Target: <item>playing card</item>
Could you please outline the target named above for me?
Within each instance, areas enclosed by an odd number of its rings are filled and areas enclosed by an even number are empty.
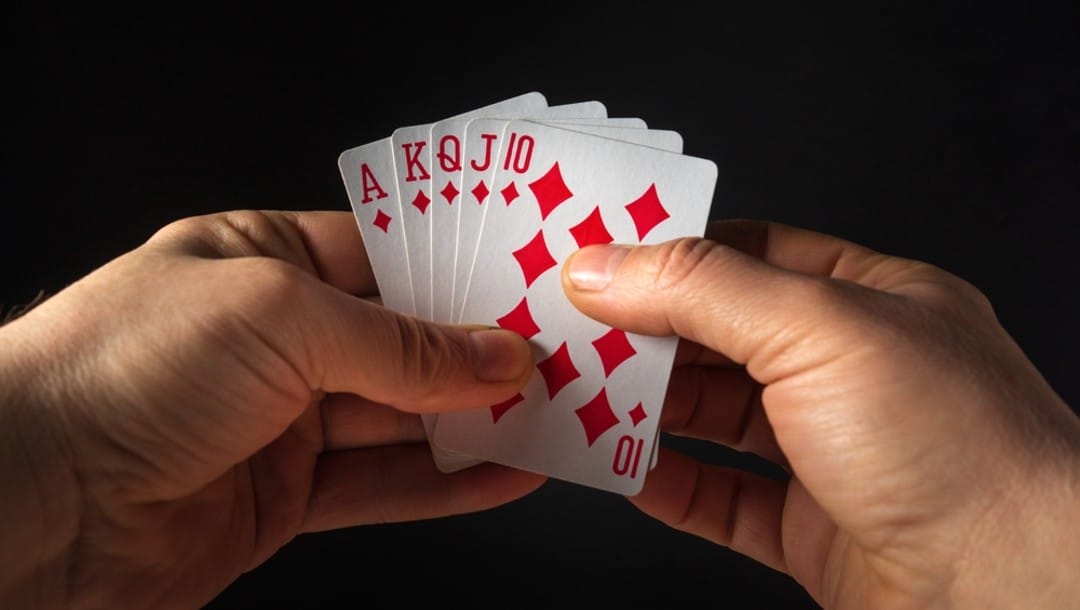
[[[458,215],[461,204],[461,180],[463,164],[467,162],[464,152],[465,127],[474,116],[448,118],[431,125],[429,137],[432,154],[430,189],[432,198],[429,242],[430,246],[432,319],[441,322],[452,322],[452,292],[454,276],[453,268],[457,249]],[[530,118],[540,120],[565,120],[569,118],[592,121],[606,120],[606,108],[597,100],[532,109],[508,109],[499,113],[499,119]]]
[[[610,127],[618,127],[647,128],[648,126],[645,120],[639,117],[607,117],[598,122],[596,121],[590,121],[583,117],[577,117],[575,118],[543,119],[542,122],[558,126],[563,125],[567,126],[584,124],[589,125],[600,125]],[[512,117],[515,118],[527,118],[536,120],[540,120],[533,117]]]
[[[440,415],[435,426],[434,442],[438,447],[624,495],[633,495],[640,490],[657,437],[659,417],[677,341],[675,337],[649,337],[607,327],[572,308],[561,289],[560,268],[566,257],[581,246],[596,243],[655,243],[682,236],[700,236],[705,228],[717,174],[713,161],[528,120],[506,122],[500,141],[483,228],[477,240],[484,264],[476,266],[463,301],[462,320],[512,329],[529,339],[537,359],[536,370],[524,390],[508,402]]]
[[[396,128],[391,136],[394,152],[394,162],[405,243],[413,278],[412,285],[416,315],[430,320],[433,316],[431,297],[431,255],[430,246],[431,232],[429,208],[432,201],[430,173],[432,155],[429,140],[432,123]],[[537,110],[547,106],[546,98],[538,92],[530,92],[457,115],[463,117],[495,116],[504,113],[517,117],[530,110]]]
[[[541,121],[600,135],[616,138],[678,152],[682,147],[681,135],[671,130],[646,130],[644,120],[633,118],[604,119],[602,124],[594,118],[545,120]],[[480,215],[483,205],[478,205],[476,209],[470,208],[467,214],[463,207],[459,206],[459,213],[465,213],[465,240],[463,246],[469,251],[468,266],[455,270],[451,264],[446,272],[436,272],[436,285],[449,286],[450,296],[454,295],[454,278],[456,273],[464,274],[471,268],[476,256],[475,243],[471,236],[477,233],[482,222]],[[434,445],[432,451],[438,466],[445,472],[453,472],[483,461],[474,457]],[[485,134],[501,133],[501,129],[508,121],[504,119],[456,119],[452,122],[468,124],[474,122],[483,129]],[[455,243],[456,234],[437,234],[432,237],[435,242]],[[439,415],[433,414],[427,417],[427,426],[435,427]],[[436,256],[435,262],[453,260],[444,256]],[[447,321],[460,321],[454,319],[454,311],[449,311]],[[441,300],[437,298],[435,302],[436,310],[442,309]],[[651,457],[650,467],[655,465],[655,457]],[[446,294],[447,288],[443,287],[442,294]],[[470,164],[471,167],[484,164]],[[450,249],[444,246],[443,252]],[[484,204],[480,199],[477,204]],[[534,116],[529,118],[539,120]]]
[[[411,140],[409,129],[398,129],[389,137],[347,150],[340,155],[338,162],[350,203],[357,220],[384,306],[408,314],[418,315],[415,264],[425,265],[423,254],[429,253],[429,236],[414,239],[412,253],[406,237],[407,215],[400,197],[402,185],[395,170],[402,167],[403,183],[411,187],[412,182],[424,182],[431,159],[424,127],[424,139]],[[530,92],[465,113],[461,116],[481,115],[486,112],[516,112],[522,109],[538,109],[547,107],[546,99],[540,92]],[[413,209],[423,212],[422,193],[409,188]],[[423,418],[429,439],[432,432],[433,420],[427,414]],[[414,219],[413,232],[421,231],[420,222]],[[400,159],[395,160],[395,149],[399,151]],[[430,309],[430,304],[422,303],[426,311]]]
[[[494,164],[469,162],[464,168],[461,183],[467,187],[472,185],[459,211],[457,238],[457,250],[452,292],[452,320],[460,323],[466,291],[480,254],[478,238],[484,226],[487,207],[485,203],[490,193],[491,178],[495,170]],[[671,130],[659,130],[639,129],[582,121],[561,120],[556,124],[565,128],[676,152],[682,152],[683,140],[679,133]],[[466,130],[465,140],[467,144],[482,140],[493,143],[505,128],[508,121],[500,119],[471,120]]]
[[[398,194],[398,217],[400,221],[402,246],[407,264],[411,294],[411,309],[401,311],[425,318],[431,318],[430,284],[431,280],[430,251],[430,217],[427,213],[431,201],[430,184],[431,150],[428,139],[431,123],[398,128],[391,134],[392,165],[395,173],[394,185]],[[530,92],[457,115],[461,117],[483,116],[487,113],[510,113],[547,107],[546,97],[538,92]],[[424,414],[422,418],[429,441],[433,430],[433,415]]]
[[[355,215],[384,306],[410,314],[415,312],[409,260],[401,221],[398,194],[394,171],[392,143],[390,136],[376,141],[344,151],[339,157],[338,163],[350,204]]]
[[[453,117],[433,124],[429,138],[433,154],[431,189],[437,193],[432,210],[431,229],[432,293],[433,321],[452,322],[454,267],[457,255],[457,228],[461,205],[454,205],[460,194],[462,169],[464,160],[464,129],[472,117]],[[592,100],[553,106],[528,112],[528,118],[549,120],[564,124],[583,123],[594,124],[600,122],[631,127],[642,127],[646,123],[640,118],[606,118],[606,109],[602,103]],[[433,459],[443,472],[452,472],[463,469],[483,461],[461,453],[447,450],[431,444]],[[423,420],[430,439],[439,414],[425,414]],[[512,112],[500,113],[501,118],[515,118]]]
[[[414,307],[411,313],[440,322],[449,322],[435,313],[434,278],[437,274],[432,251],[432,232],[436,226],[449,226],[457,220],[449,217],[447,207],[453,207],[455,197],[447,187],[442,174],[434,182],[431,175],[454,162],[455,141],[441,132],[432,137],[434,126],[488,116],[523,117],[535,113],[539,116],[555,118],[582,117],[598,120],[607,116],[607,109],[598,100],[548,107],[545,96],[537,92],[532,92],[435,122],[397,128],[391,136],[402,220]],[[451,451],[439,451],[432,446],[435,462],[448,464],[454,459]],[[425,413],[421,419],[430,440],[436,416]],[[432,184],[441,185],[438,195],[447,205],[438,205],[432,192]]]

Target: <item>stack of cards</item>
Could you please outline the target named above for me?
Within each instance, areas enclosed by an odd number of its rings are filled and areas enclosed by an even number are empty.
[[[573,251],[593,243],[647,244],[704,234],[718,171],[713,161],[682,155],[682,137],[675,131],[650,129],[641,118],[608,118],[605,105],[595,101],[550,106],[542,93],[531,92],[442,120],[398,128],[388,137],[342,152],[339,167],[386,307],[437,322],[492,325],[516,331],[532,344],[537,368],[520,394],[502,403],[424,417],[425,428],[437,468],[448,473],[486,460],[624,495],[637,494],[656,459],[659,417],[674,357],[676,338],[633,334],[597,323],[572,307],[561,287],[561,265]]]

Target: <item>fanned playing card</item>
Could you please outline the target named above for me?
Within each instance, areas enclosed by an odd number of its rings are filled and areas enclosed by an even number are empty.
[[[462,308],[472,273],[482,255],[480,251],[479,236],[484,226],[488,207],[484,205],[490,194],[495,163],[470,164],[463,173],[464,184],[471,185],[470,194],[474,196],[468,200],[476,205],[463,205],[459,212],[457,260],[455,266],[452,296],[454,300],[452,320],[462,322]],[[546,123],[574,130],[675,152],[682,152],[683,137],[676,131],[626,127],[609,123],[617,119],[611,119],[608,124],[591,123],[586,121],[543,121]],[[504,130],[509,121],[501,119],[475,119],[469,121],[465,137],[467,142],[474,142],[480,139],[491,141]]]
[[[349,200],[357,220],[384,306],[408,314],[430,317],[430,229],[424,216],[429,189],[430,148],[427,141],[430,125],[396,129],[389,137],[344,151],[339,157],[338,162]],[[482,116],[488,113],[516,113],[548,107],[544,94],[532,91],[458,115],[462,117]],[[422,417],[429,442],[433,431],[434,417],[426,414]],[[402,202],[401,193],[409,195],[408,208]]]
[[[434,201],[431,208],[430,258],[432,262],[431,285],[432,319],[441,322],[452,322],[453,263],[456,257],[459,212],[462,202],[468,193],[462,194],[461,176],[465,165],[482,163],[478,153],[494,154],[496,150],[468,151],[474,155],[470,158],[465,151],[465,127],[475,116],[461,116],[438,121],[431,126],[429,138],[432,155],[430,187]],[[500,119],[529,118],[536,120],[603,122],[616,120],[606,118],[606,108],[597,100],[532,109],[508,109],[497,113]],[[487,148],[491,148],[492,142],[485,142]]]
[[[423,318],[444,322],[441,295],[436,295],[435,279],[453,273],[436,265],[449,260],[450,254],[443,253],[454,246],[442,245],[444,241],[456,240],[456,214],[450,214],[455,198],[453,188],[443,170],[461,164],[460,148],[455,145],[455,137],[449,125],[483,116],[505,116],[510,117],[535,116],[556,118],[585,117],[589,120],[600,120],[607,116],[603,103],[595,100],[549,107],[544,96],[538,92],[530,92],[429,124],[415,125],[396,129],[391,136],[399,197],[398,201],[411,282],[413,309],[409,312]],[[440,450],[432,444],[433,457],[440,467],[449,470],[475,464],[475,459],[455,456],[453,452]],[[430,442],[436,414],[425,414],[421,417]],[[439,184],[438,193],[433,193],[432,184]]]
[[[477,150],[470,150],[474,156],[462,155],[467,161],[463,165],[469,169],[470,183],[473,187],[458,208],[459,218],[457,234],[437,232],[432,239],[456,243],[454,252],[460,251],[460,257],[439,256],[435,258],[435,276],[449,282],[451,298],[459,287],[453,280],[458,273],[466,280],[477,255],[475,236],[479,234],[486,197],[480,196],[494,171],[494,165],[490,160],[498,152],[495,144],[508,119],[466,119],[463,126],[469,134],[461,137],[473,142],[480,141],[484,144]],[[682,149],[682,135],[670,130],[648,130],[644,120],[636,118],[610,118],[601,120],[597,118],[560,118],[541,121],[577,130],[678,152]],[[433,454],[440,469],[445,472],[451,472],[471,466],[484,460],[433,445]],[[460,189],[453,176],[449,177],[443,190]],[[438,414],[427,417],[428,427],[436,425]],[[460,321],[455,314],[460,312],[451,311],[449,320]],[[436,304],[439,311],[447,311],[437,298]],[[462,295],[466,287],[464,280],[460,286]],[[655,466],[655,453],[649,467]],[[445,244],[443,252],[452,251]],[[545,116],[554,116],[553,112],[545,112]],[[463,121],[458,118],[450,123]],[[535,116],[527,118],[538,120]]]
[[[561,291],[560,266],[576,249],[592,243],[656,243],[677,237],[702,235],[705,228],[718,170],[712,161],[529,120],[506,121],[499,143],[482,230],[477,237],[477,260],[461,305],[462,322],[496,325],[514,330],[531,341],[537,361],[536,371],[521,394],[503,403],[440,415],[432,439],[439,448],[626,495],[640,491],[657,436],[659,418],[677,341],[675,337],[648,337],[605,326],[576,311]]]
[[[358,224],[368,257],[371,264],[384,306],[398,311],[413,313],[415,309],[408,255],[401,220],[398,194],[394,171],[392,142],[390,136],[376,141],[344,151],[339,157],[338,164],[346,189],[347,195]]]
[[[433,310],[432,320],[443,322],[454,322],[453,307],[455,268],[457,259],[459,223],[464,200],[469,194],[461,193],[461,180],[464,166],[477,167],[491,162],[486,160],[497,152],[492,139],[484,139],[482,149],[474,146],[469,150],[471,157],[465,151],[465,128],[475,117],[465,116],[445,119],[432,125],[429,138],[432,155],[431,180],[434,202],[431,208],[431,299]],[[503,117],[511,117],[540,119],[567,124],[607,124],[627,127],[645,127],[644,121],[637,118],[607,118],[604,104],[591,100],[516,113],[512,110],[498,113]],[[482,461],[475,458],[444,449],[432,444],[432,454],[439,468],[445,472],[453,472],[476,464]],[[429,440],[438,415],[428,414],[423,417]]]
[[[401,220],[412,279],[414,310],[410,312],[427,319],[432,318],[433,308],[431,302],[431,216],[428,212],[431,202],[431,165],[432,155],[429,139],[432,123],[396,128],[391,136]],[[519,117],[531,110],[537,110],[547,106],[546,98],[538,92],[530,92],[457,115],[463,117],[496,116],[503,113]]]
[[[657,456],[659,412],[673,356],[674,340],[638,336],[599,326],[569,306],[559,284],[559,268],[568,254],[583,244],[601,242],[650,243],[703,232],[717,172],[712,162],[681,156],[682,140],[677,132],[649,129],[642,118],[609,117],[598,100],[548,107],[542,94],[531,92],[436,122],[400,128],[389,137],[344,151],[337,162],[386,307],[436,321],[492,324],[512,329],[531,340],[539,366],[521,395],[501,405],[479,405],[470,411],[423,417],[435,464],[447,473],[484,461],[494,461],[626,495],[636,493]],[[619,202],[651,176],[650,186],[630,202]]]

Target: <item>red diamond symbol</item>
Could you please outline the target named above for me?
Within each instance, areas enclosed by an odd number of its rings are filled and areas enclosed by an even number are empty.
[[[560,390],[572,381],[580,376],[580,372],[576,369],[570,357],[567,345],[564,341],[557,350],[550,356],[536,365],[543,376],[547,386],[549,399],[553,399]]]
[[[422,190],[418,191],[411,204],[419,210],[421,214],[425,214],[431,200]]]
[[[602,336],[591,342],[602,362],[606,377],[622,363],[637,352],[630,343],[624,331],[613,328]]]
[[[617,425],[619,421],[608,401],[605,388],[601,388],[600,392],[589,402],[575,410],[575,412],[582,424],[586,435],[587,443],[591,447],[595,440],[608,430]]]
[[[670,216],[662,204],[657,194],[655,184],[652,184],[642,196],[625,206],[633,221],[637,230],[639,240],[643,239],[654,227]]]
[[[526,298],[522,298],[522,300],[508,313],[496,320],[497,324],[501,327],[518,333],[526,339],[529,339],[541,331],[531,314]]]
[[[515,405],[524,400],[523,395],[519,393],[507,400],[491,406],[490,409],[493,419],[493,423],[497,423],[502,416]]]
[[[526,287],[530,286],[533,281],[547,270],[554,267],[557,263],[548,249],[541,229],[531,241],[521,248],[513,252],[513,256],[517,259],[524,276]]]
[[[509,206],[519,195],[514,182],[510,182],[507,186],[500,190],[506,205]]]
[[[573,195],[564,182],[558,162],[556,162],[545,174],[529,185],[536,199],[541,211],[541,216],[544,220],[555,208]]]
[[[448,205],[452,205],[453,201],[460,192],[453,183],[452,181],[448,181],[447,183],[440,192],[446,201]]]
[[[580,248],[594,244],[605,244],[613,242],[613,238],[607,230],[604,224],[598,207],[594,207],[593,211],[582,221],[569,230]]]
[[[490,192],[485,182],[481,179],[471,191],[478,205],[481,205],[490,193]]]
[[[373,222],[374,225],[379,228],[385,233],[388,233],[388,226],[392,218],[381,210],[378,210],[375,218]]]
[[[640,401],[629,413],[632,423],[634,427],[648,416],[643,407]]]

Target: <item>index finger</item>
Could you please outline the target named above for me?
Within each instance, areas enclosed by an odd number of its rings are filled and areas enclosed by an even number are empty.
[[[301,237],[314,265],[317,275],[326,282],[352,294],[367,296],[377,292],[375,279],[355,217],[352,212],[337,211],[286,212],[286,218],[290,219]]]
[[[802,274],[850,281],[869,287],[887,291],[911,279],[913,275],[924,274],[929,265],[900,257],[888,255],[848,240],[815,231],[772,222],[743,219],[713,221],[707,228],[705,235],[706,239],[725,245],[781,269]]]
[[[779,267],[774,260],[760,258],[723,243],[708,239],[682,238],[660,244],[638,246],[590,245],[572,254],[563,267],[563,288],[576,309],[603,323],[629,331],[658,336],[678,335],[722,354],[739,364],[747,365],[752,375],[761,382],[769,381],[762,367],[770,362],[780,368],[771,374],[786,375],[795,362],[778,357],[799,344],[813,344],[815,349],[799,352],[803,357],[828,358],[854,343],[842,341],[846,336],[862,336],[866,316],[859,315],[877,307],[886,296],[848,282],[835,283],[806,272]]]
[[[208,258],[234,258],[250,256],[264,256],[286,261],[318,277],[324,282],[355,296],[371,296],[377,293],[377,285],[356,220],[350,211],[271,211],[237,210],[191,217],[174,222],[158,231],[147,243],[153,247],[162,247],[180,251],[184,254]]]

